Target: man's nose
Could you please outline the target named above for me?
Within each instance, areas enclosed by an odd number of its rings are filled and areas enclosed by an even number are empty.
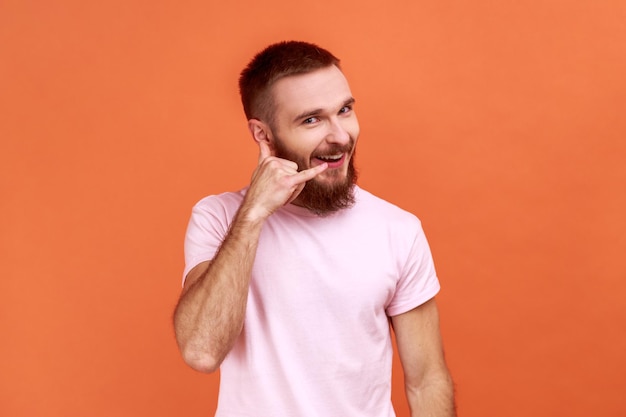
[[[331,118],[327,140],[330,143],[334,143],[343,145],[350,142],[350,136],[348,132],[339,120],[336,119],[332,120]]]

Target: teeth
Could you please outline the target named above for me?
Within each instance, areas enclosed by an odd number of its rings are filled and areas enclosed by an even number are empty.
[[[320,156],[318,156],[318,159],[330,161],[335,161],[340,159],[341,158],[343,154],[338,154],[338,155]]]

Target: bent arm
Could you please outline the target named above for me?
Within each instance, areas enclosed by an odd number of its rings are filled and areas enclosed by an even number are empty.
[[[392,317],[392,324],[396,337],[398,350],[405,377],[405,390],[412,416],[429,417],[456,417],[453,382],[445,361],[439,326],[439,316],[435,300],[431,299],[427,302],[406,313]]]
[[[214,259],[209,262],[203,262],[190,271],[185,281],[185,285],[174,314],[174,323],[176,338],[184,360],[191,367],[202,372],[212,372],[217,369],[241,332],[243,325],[247,300],[250,276],[255,256],[263,220],[251,218],[248,211],[242,206],[235,218],[227,235]]]
[[[298,172],[296,163],[272,156],[268,144],[261,141],[259,163],[252,177],[251,184],[226,236],[213,260],[199,264],[187,274],[184,288],[174,313],[174,323],[176,339],[185,362],[193,368],[202,372],[212,372],[218,369],[223,360],[234,344],[243,327],[252,268],[263,224],[276,209],[296,198],[307,182],[327,168],[327,163]]]

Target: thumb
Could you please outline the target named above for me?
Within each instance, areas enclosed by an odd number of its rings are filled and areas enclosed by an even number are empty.
[[[267,158],[272,155],[271,149],[266,141],[260,141],[258,142],[259,146],[259,160],[258,162],[260,163]]]

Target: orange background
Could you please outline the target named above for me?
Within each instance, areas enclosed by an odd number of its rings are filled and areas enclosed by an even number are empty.
[[[626,200],[626,2],[589,0],[336,2],[248,1],[19,1],[0,1],[0,416],[210,416],[215,406],[217,375],[201,375],[184,366],[174,342],[170,316],[180,291],[183,237],[191,206],[204,195],[244,187],[256,162],[256,149],[247,132],[236,89],[237,74],[255,52],[274,40],[299,39],[317,42],[341,57],[356,99],[362,132],[357,160],[363,187],[419,215],[431,242],[443,289],[439,298],[447,357],[456,382],[460,416],[625,416],[626,326],[625,292]],[[395,374],[394,398],[400,416],[407,416],[399,373]]]

